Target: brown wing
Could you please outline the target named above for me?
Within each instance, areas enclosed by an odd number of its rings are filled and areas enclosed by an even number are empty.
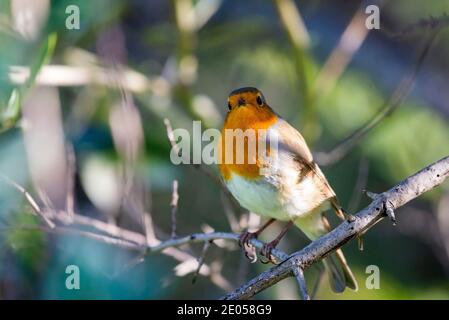
[[[302,165],[302,168],[306,168],[306,170],[303,169],[301,173],[301,178],[308,174],[313,174],[321,181],[323,188],[329,195],[331,204],[337,216],[342,219],[346,219],[343,210],[339,203],[335,193],[329,184],[326,178],[317,164],[313,160],[313,156],[304,139],[300,133],[286,121],[280,118],[279,119],[278,125],[279,127],[279,132],[283,133],[279,140],[279,149],[283,149],[292,153],[294,160]]]
[[[312,154],[305,141],[301,134],[293,127],[287,122],[280,117],[277,124],[279,131],[283,133],[279,140],[279,148],[284,148],[308,163],[313,163],[313,158]]]

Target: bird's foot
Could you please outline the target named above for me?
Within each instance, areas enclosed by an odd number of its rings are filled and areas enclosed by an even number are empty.
[[[356,219],[354,215],[348,213],[343,209],[341,209],[343,214],[346,221],[350,222],[354,222]]]
[[[255,232],[243,231],[239,237],[239,246],[243,248],[246,246],[249,246],[249,242],[253,239],[257,238],[258,234],[259,233]]]
[[[246,257],[252,263],[258,262],[257,261],[257,254],[255,248],[248,243],[253,239],[257,238],[258,234],[257,232],[253,232],[245,231],[240,235],[239,240],[239,246],[244,249],[243,250]]]
[[[267,260],[261,260],[261,262],[266,264],[270,262],[274,264],[275,264],[275,262],[272,258],[271,254],[272,250],[276,248],[276,247],[280,241],[285,235],[288,229],[293,225],[293,221],[289,221],[287,225],[286,225],[278,236],[272,241],[268,243],[264,244],[260,252],[262,256],[267,258]]]
[[[277,240],[276,238],[275,240],[268,243],[264,244],[260,252],[261,256],[266,258],[268,260],[262,260],[261,258],[261,262],[265,264],[270,263],[276,264],[272,258],[271,253],[272,252],[274,248],[275,249],[279,242],[278,238]]]

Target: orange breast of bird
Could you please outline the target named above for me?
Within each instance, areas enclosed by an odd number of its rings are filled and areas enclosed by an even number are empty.
[[[262,130],[266,131],[276,123],[278,118],[274,112],[268,106],[262,107],[256,105],[248,104],[244,106],[233,108],[227,115],[221,134],[221,140],[218,145],[219,169],[225,181],[229,181],[233,175],[238,175],[246,179],[253,180],[258,179],[260,175],[261,160],[258,156],[260,147]],[[244,133],[243,150],[238,150],[239,146],[236,135],[227,135],[227,132],[232,134],[236,129],[241,129]],[[237,164],[237,151],[243,152],[243,162]],[[250,147],[255,145],[256,152],[248,152]],[[270,151],[269,146],[265,146],[266,154],[269,155]],[[242,149],[242,142],[239,147]],[[247,100],[251,99],[248,96]],[[227,160],[232,158],[232,161]]]

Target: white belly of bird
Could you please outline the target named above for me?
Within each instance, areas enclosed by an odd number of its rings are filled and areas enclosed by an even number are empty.
[[[298,172],[285,174],[267,177],[263,177],[259,179],[253,180],[246,179],[237,175],[233,175],[231,179],[227,182],[227,186],[230,191],[243,207],[257,214],[267,217],[285,221],[290,220],[294,220],[301,217],[305,217],[315,209],[320,206],[322,211],[328,208],[328,204],[322,193],[317,187],[315,182],[313,176],[307,177],[299,182],[297,180]]]

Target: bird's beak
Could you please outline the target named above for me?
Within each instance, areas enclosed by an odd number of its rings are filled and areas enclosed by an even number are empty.
[[[245,106],[246,104],[245,100],[243,98],[239,98],[238,103],[237,101],[237,105],[238,107]]]

